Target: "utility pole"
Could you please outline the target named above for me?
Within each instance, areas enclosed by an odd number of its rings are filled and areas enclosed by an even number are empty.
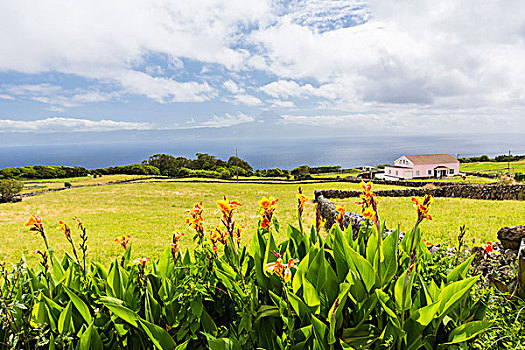
[[[510,175],[510,162],[511,152],[509,149],[508,167],[508,172]]]
[[[238,163],[237,165],[238,161],[238,150],[236,145],[235,150],[235,154],[236,160],[235,158],[236,170],[236,181],[238,184]]]

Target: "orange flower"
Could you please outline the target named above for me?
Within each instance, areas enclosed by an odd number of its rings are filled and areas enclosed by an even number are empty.
[[[82,226],[82,222],[81,221],[78,217],[74,217],[73,220],[77,222],[79,227]]]
[[[120,244],[126,251],[127,247],[128,241],[130,237],[130,235],[123,235],[116,238],[115,238],[114,242]]]
[[[218,209],[217,210],[218,212],[222,212],[225,217],[229,217],[229,216],[232,212],[234,210],[241,206],[240,202],[236,201],[237,200],[229,201],[225,199],[226,200],[220,200],[216,201]]]
[[[181,239],[184,235],[184,233],[176,232],[175,232],[173,236],[173,238],[176,242]]]
[[[185,212],[190,215],[193,216],[200,216],[202,212],[203,208],[203,204],[202,201],[199,203],[194,203],[194,205],[192,209],[186,209]]]
[[[377,218],[375,211],[369,207],[363,211],[363,215],[365,218],[366,219],[376,222]]]
[[[296,268],[295,263],[300,261],[296,259],[289,259],[288,263],[284,266],[281,258],[278,258],[276,262],[266,264],[265,269],[268,273],[272,274],[276,274],[280,279],[286,283],[290,282],[292,276],[291,271],[291,267]]]
[[[173,255],[176,255],[179,251],[179,246],[178,248],[177,243],[173,242],[171,244],[170,242],[170,247]]]
[[[68,227],[66,223],[60,220],[59,223],[59,229],[61,229],[64,233],[66,237],[66,239],[71,240],[71,231],[69,227]]]
[[[272,207],[278,202],[278,199],[274,199],[273,197],[268,197],[270,198],[263,197],[258,203],[259,206],[265,211],[267,211],[273,209]]]
[[[492,242],[489,241],[489,243],[488,241],[485,247],[485,251],[488,253],[489,252],[494,252],[492,245]]]
[[[29,219],[24,225],[25,227],[32,226],[32,225],[41,227],[42,225],[42,221],[41,217],[35,215],[31,215]]]
[[[417,210],[418,216],[418,220],[421,221],[424,219],[432,220],[432,218],[430,214],[429,215],[430,206],[433,202],[433,198],[430,194],[426,194],[421,203],[420,203],[418,199],[414,197],[411,199],[414,204],[414,206]]]
[[[304,208],[304,204],[310,200],[310,198],[299,193],[296,196],[298,200],[298,208],[301,213],[302,213]]]
[[[427,247],[430,247],[434,245],[432,243],[427,241],[424,239],[423,240],[423,241]]]
[[[264,216],[261,222],[261,228],[265,229],[269,228],[270,224],[270,220],[265,216]]]

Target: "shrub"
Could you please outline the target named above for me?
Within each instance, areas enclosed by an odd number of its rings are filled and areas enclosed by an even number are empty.
[[[470,258],[436,278],[430,271],[436,262],[432,261],[418,226],[423,219],[430,219],[431,196],[416,202],[418,216],[414,228],[400,240],[397,229],[385,238],[377,211],[377,202],[370,186],[364,185],[363,214],[366,218],[355,238],[351,227],[343,229],[344,208],[338,207],[337,221],[325,238],[321,235],[322,219],[318,217],[309,231],[303,230],[302,213],[309,198],[300,193],[297,197],[298,229],[290,225],[286,228],[286,240],[278,245],[274,238],[281,228],[275,216],[278,199],[261,198],[258,211],[258,227],[249,249],[241,244],[242,228],[235,220],[235,211],[242,205],[237,200],[217,200],[218,224],[209,232],[204,226],[202,201],[187,210],[187,223],[194,232],[197,248],[182,253],[179,243],[182,233],[176,232],[158,260],[139,256],[132,260],[132,247],[129,236],[116,237],[115,242],[123,247],[123,255],[107,267],[96,261],[87,262],[87,235],[85,226],[76,218],[81,245],[74,245],[73,230],[63,221],[59,225],[70,245],[72,253],[59,260],[50,247],[41,218],[32,215],[26,225],[43,238],[47,250],[37,252],[41,257],[40,266],[35,270],[22,261],[9,272],[4,266],[0,272],[2,302],[0,306],[0,341],[7,346],[17,348],[89,348],[226,349],[271,349],[388,348],[417,349],[452,348],[474,338],[492,324],[483,320],[485,307],[483,295],[476,299],[470,293],[479,276],[468,277]]]
[[[72,187],[72,184],[69,182],[65,182],[64,185],[64,187],[68,188]]]
[[[0,203],[13,201],[19,194],[23,188],[23,184],[19,181],[12,179],[0,179]]]

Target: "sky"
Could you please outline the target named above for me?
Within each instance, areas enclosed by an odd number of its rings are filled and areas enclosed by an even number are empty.
[[[32,133],[36,134],[77,133],[212,128],[223,129],[225,136],[230,125],[249,125],[269,113],[282,117],[272,120],[284,130],[321,130],[326,127],[363,134],[379,131],[393,134],[450,134],[465,132],[525,133],[525,2],[521,0],[418,0],[307,0],[90,0],[2,0],[0,6],[0,134]]]

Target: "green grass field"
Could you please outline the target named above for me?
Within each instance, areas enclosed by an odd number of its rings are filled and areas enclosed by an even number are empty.
[[[489,173],[498,173],[502,172],[504,173],[508,172],[508,163],[504,162],[476,162],[472,163],[460,163],[460,171],[480,172]],[[514,173],[525,173],[525,160],[514,162],[510,162],[510,171]]]
[[[181,243],[190,249],[193,245],[191,238],[194,234],[184,225],[185,209],[191,207],[194,202],[203,201],[206,227],[210,229],[219,222],[219,214],[215,213],[215,201],[225,195],[230,199],[238,199],[243,205],[236,214],[237,223],[247,226],[242,242],[249,244],[257,222],[257,202],[263,196],[273,196],[279,198],[276,215],[283,226],[281,232],[282,238],[288,223],[296,224],[296,184],[255,184],[175,182],[155,183],[137,183],[77,188],[25,198],[21,203],[0,204],[0,261],[15,262],[23,253],[32,264],[37,262],[34,250],[43,248],[42,239],[22,226],[31,214],[40,215],[43,219],[51,246],[62,255],[63,249],[70,249],[61,231],[57,230],[58,220],[63,220],[73,226],[72,217],[77,216],[82,219],[89,232],[89,253],[91,257],[107,261],[121,254],[121,248],[112,241],[117,235],[130,234],[135,255],[157,256],[169,243],[174,230],[186,233]],[[525,202],[513,201],[490,201],[436,198],[432,209],[433,221],[421,224],[426,236],[431,241],[451,242],[460,224],[466,224],[469,230],[469,239],[475,238],[479,241],[494,240],[499,227],[525,224]],[[415,213],[409,198],[380,198],[380,217],[387,220],[389,228],[400,224],[402,230],[409,230],[413,224]],[[342,183],[302,184],[305,195],[312,196],[315,189],[359,189],[358,184]],[[304,223],[308,225],[315,215],[315,204],[306,204]],[[348,210],[359,211],[354,198],[336,203],[345,203]],[[376,185],[375,190],[387,189],[395,187]],[[78,240],[78,235],[74,235],[74,239]]]

